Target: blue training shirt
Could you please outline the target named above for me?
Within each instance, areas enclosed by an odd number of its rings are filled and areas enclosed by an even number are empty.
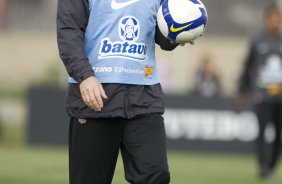
[[[85,35],[85,48],[86,54],[97,78],[102,83],[118,83],[125,84],[148,85],[159,83],[159,78],[157,74],[155,59],[155,37],[156,17],[158,9],[160,5],[160,0],[89,0],[89,8],[90,12],[88,24]],[[69,80],[70,83],[77,83],[74,79],[70,77]]]

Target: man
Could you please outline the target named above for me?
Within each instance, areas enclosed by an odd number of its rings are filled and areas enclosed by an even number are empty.
[[[167,184],[170,180],[166,153],[165,132],[163,120],[161,115],[164,111],[162,90],[159,81],[155,65],[155,43],[159,44],[163,50],[173,50],[177,45],[173,44],[162,35],[156,26],[156,15],[160,4],[160,0],[132,0],[128,1],[106,0],[58,0],[57,26],[58,42],[60,54],[70,78],[66,102],[67,111],[71,118],[69,140],[70,184],[107,184],[111,183],[114,172],[119,150],[121,150],[125,171],[125,178],[130,183],[137,184]]]
[[[194,85],[193,94],[194,95],[205,97],[207,98],[218,97],[221,95],[221,87],[219,78],[217,73],[214,67],[212,59],[213,58],[209,55],[207,53],[203,58],[200,67],[196,73],[194,81]]]
[[[265,9],[265,30],[257,37],[252,41],[251,48],[245,64],[241,79],[240,87],[239,89],[241,96],[239,101],[244,102],[244,96],[248,94],[251,96],[251,100],[255,106],[255,112],[257,116],[259,124],[259,134],[257,140],[257,150],[259,169],[259,173],[262,178],[270,178],[276,168],[280,153],[282,120],[282,36],[280,32],[281,20],[281,15],[279,10],[276,5],[272,5]],[[275,138],[271,145],[271,150],[268,150],[265,139],[265,130],[268,122],[272,122],[275,129]]]

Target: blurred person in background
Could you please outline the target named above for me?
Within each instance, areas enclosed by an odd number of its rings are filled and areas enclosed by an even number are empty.
[[[10,0],[0,0],[0,28],[7,28],[9,20],[9,8]]]
[[[216,97],[221,95],[221,85],[217,74],[214,68],[214,67],[211,56],[207,54],[203,57],[200,67],[195,76],[194,82],[193,95],[205,97]]]
[[[246,96],[249,95],[251,103],[254,104],[255,112],[257,116],[259,125],[259,134],[257,138],[257,151],[259,170],[259,175],[263,178],[271,178],[276,167],[279,159],[281,143],[282,113],[282,36],[280,31],[281,25],[281,13],[278,7],[274,4],[273,4],[266,8],[264,13],[265,27],[261,34],[260,34],[252,40],[250,50],[244,66],[240,81],[239,90],[238,102],[241,106],[245,106],[246,102]],[[273,123],[275,130],[275,136],[274,140],[271,144],[271,150],[267,150],[267,146],[265,138],[265,131],[266,127],[269,122]]]

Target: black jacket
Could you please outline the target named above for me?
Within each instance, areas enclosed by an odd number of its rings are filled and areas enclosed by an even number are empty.
[[[269,87],[271,84],[267,85],[260,82],[268,79],[266,75],[261,75],[261,73],[268,64],[273,56],[278,58],[278,65],[282,66],[282,36],[274,37],[269,36],[266,31],[264,31],[253,39],[251,43],[250,50],[247,57],[243,67],[243,71],[241,75],[239,86],[239,91],[241,94],[250,95],[253,102],[255,103],[264,101],[269,102],[277,102],[282,100],[282,94],[270,95],[269,91]],[[282,89],[282,83],[278,84]],[[268,72],[269,73],[272,71]]]
[[[96,118],[119,117],[130,118],[140,114],[149,113],[164,113],[163,100],[162,101],[163,95],[160,84],[148,86],[117,84],[102,84],[107,95],[108,99],[104,101],[104,107],[101,112],[96,112],[87,107],[85,103],[82,100],[78,85],[85,79],[95,75],[86,55],[85,54],[84,45],[85,31],[88,23],[89,13],[89,7],[88,0],[58,0],[57,21],[57,38],[60,56],[64,64],[69,75],[75,79],[79,84],[69,84],[66,101],[67,111],[71,117],[86,118]],[[178,45],[172,44],[162,35],[157,26],[155,36],[155,42],[164,50],[172,50]]]

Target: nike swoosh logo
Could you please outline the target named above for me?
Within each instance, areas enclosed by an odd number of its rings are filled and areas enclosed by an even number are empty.
[[[121,9],[137,2],[141,0],[129,0],[125,2],[121,2],[121,3],[116,2],[116,0],[112,0],[111,5],[112,9],[119,10],[117,9]]]
[[[194,23],[190,23],[190,24],[177,28],[174,27],[174,23],[170,28],[170,31],[174,33],[177,32],[181,31],[186,28],[192,25]]]

